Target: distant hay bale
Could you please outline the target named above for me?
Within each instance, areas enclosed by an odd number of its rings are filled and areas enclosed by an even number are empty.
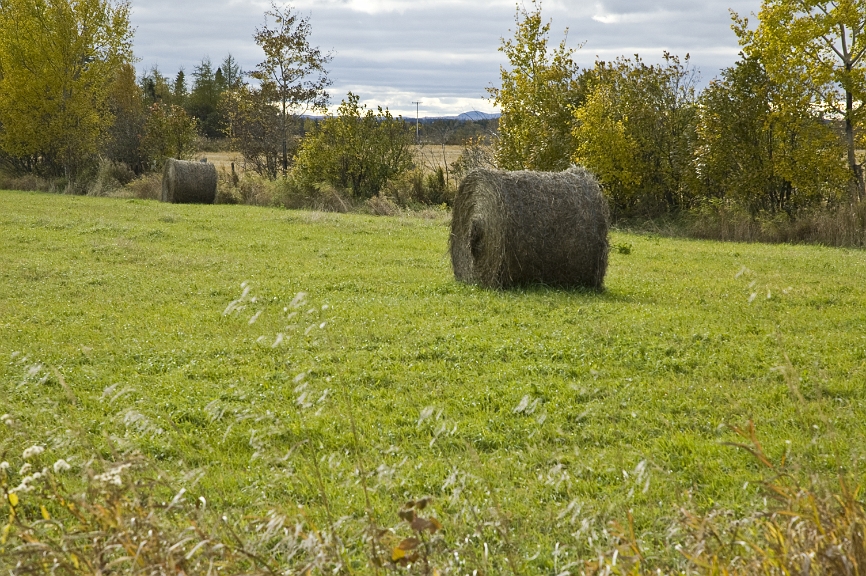
[[[574,167],[568,170],[556,173],[522,171],[514,172],[480,169],[471,171],[460,185],[453,207],[450,243],[452,266],[457,280],[492,288],[499,288],[536,283],[566,287],[602,288],[608,260],[608,206],[596,179],[582,168]]]
[[[197,162],[191,162],[168,159],[165,164],[163,175],[161,201],[172,203],[199,203],[212,204],[216,201],[217,183],[217,173],[215,165]]]

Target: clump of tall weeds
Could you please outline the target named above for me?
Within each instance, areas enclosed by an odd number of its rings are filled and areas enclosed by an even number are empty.
[[[165,478],[139,457],[111,463],[90,461],[75,473],[63,458],[36,470],[43,463],[35,452],[41,447],[35,445],[24,452],[24,462],[18,470],[4,460],[0,473],[5,521],[0,538],[0,568],[11,574],[205,574],[219,572],[229,574],[273,574],[270,554],[291,543],[297,545],[302,536],[295,529],[279,531],[259,520],[244,527],[233,527],[227,518],[221,525],[215,515],[206,513],[206,499],[202,496],[192,500],[184,487],[175,492]]]
[[[740,516],[730,511],[715,509],[700,515],[684,505],[670,532],[680,535],[674,547],[685,561],[685,573],[717,576],[788,575],[835,575],[858,576],[866,574],[866,506],[863,501],[861,486],[854,488],[841,476],[836,487],[814,481],[804,485],[790,469],[787,453],[776,463],[766,454],[758,438],[755,425],[751,421],[744,427],[731,427],[743,441],[729,444],[747,452],[764,470],[766,478],[760,483],[766,506],[752,514]],[[682,570],[664,571],[644,557],[629,514],[627,527],[613,522],[611,546],[599,554],[598,559],[584,563],[582,573],[596,575],[631,575],[665,573],[683,573]]]
[[[681,551],[700,572],[710,574],[830,574],[859,575],[866,574],[866,511],[860,486],[854,487],[843,476],[839,477],[837,486],[820,484],[816,479],[805,485],[789,469],[786,454],[776,463],[766,454],[757,436],[755,425],[750,421],[745,428],[733,428],[744,441],[733,445],[747,451],[761,466],[769,478],[761,482],[767,504],[765,509],[745,518],[738,518],[716,511],[704,516],[682,511],[681,523],[686,528],[688,536]]]

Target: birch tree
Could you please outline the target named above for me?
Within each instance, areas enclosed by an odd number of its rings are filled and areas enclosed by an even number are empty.
[[[799,106],[804,110],[815,109],[843,118],[848,168],[850,172],[851,194],[856,199],[862,199],[864,192],[864,179],[862,167],[856,156],[856,140],[864,112],[862,106],[866,89],[866,66],[863,59],[866,54],[866,0],[763,0],[755,30],[750,29],[748,20],[732,12],[735,30],[746,55],[758,57],[764,65],[771,80],[790,92],[785,96],[790,100],[799,93]]]
[[[283,139],[282,162],[283,173],[288,170],[288,133],[290,121],[300,115],[312,110],[325,111],[329,97],[326,89],[330,84],[325,67],[332,55],[322,53],[320,49],[309,44],[311,28],[308,18],[302,17],[290,7],[280,7],[273,3],[271,9],[264,14],[274,22],[269,26],[267,22],[263,27],[257,29],[254,38],[265,54],[265,59],[249,75],[261,82],[261,90],[279,105],[280,125]]]

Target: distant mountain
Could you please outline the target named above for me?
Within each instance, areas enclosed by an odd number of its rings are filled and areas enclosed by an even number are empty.
[[[493,113],[495,114],[481,112],[476,110],[472,110],[474,111],[465,112],[457,116],[455,120],[462,121],[469,121],[490,120],[495,119],[500,117],[500,113]]]
[[[442,120],[454,120],[461,122],[488,120],[498,119],[501,115],[500,113],[488,113],[475,110],[462,113],[456,116],[427,116],[417,119],[420,123],[424,124]],[[325,117],[321,115],[315,115],[305,114],[300,117],[315,120],[321,120]],[[403,118],[408,122],[415,122],[414,116],[404,116]]]
[[[468,111],[455,116],[426,116],[419,119],[420,123],[430,123],[443,120],[455,120],[459,122],[477,121],[498,119],[502,114],[497,113],[486,113],[479,111]],[[407,116],[404,119],[415,121],[411,117]]]

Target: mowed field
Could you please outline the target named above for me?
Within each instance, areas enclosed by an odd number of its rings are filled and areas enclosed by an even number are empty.
[[[728,444],[743,441],[731,428],[754,422],[765,452],[795,477],[862,482],[866,452],[866,252],[809,246],[724,244],[612,232],[609,270],[604,293],[535,288],[498,292],[455,283],[447,253],[448,221],[299,212],[238,206],[182,206],[143,201],[0,192],[0,409],[14,425],[0,426],[0,460],[9,460],[14,481],[24,447],[43,444],[45,466],[62,456],[78,471],[95,454],[107,460],[135,450],[171,474],[212,509],[239,517],[272,509],[299,510],[322,525],[337,517],[341,531],[363,524],[371,508],[381,526],[397,525],[396,511],[405,500],[429,496],[446,540],[459,541],[495,574],[517,559],[523,573],[549,573],[578,558],[591,558],[614,519],[625,523],[630,509],[646,556],[675,567],[683,559],[671,548],[682,534],[671,530],[682,507],[699,512],[724,509],[741,515],[766,505],[759,481],[770,474],[749,454]]]
[[[429,144],[415,149],[416,162],[419,167],[434,171],[438,167],[449,167],[460,158],[464,147],[450,145],[443,147]],[[216,165],[217,169],[230,172],[232,163],[234,163],[236,171],[240,173],[244,172],[244,163],[243,156],[237,152],[203,152],[195,156],[195,160],[207,159],[207,161]]]

